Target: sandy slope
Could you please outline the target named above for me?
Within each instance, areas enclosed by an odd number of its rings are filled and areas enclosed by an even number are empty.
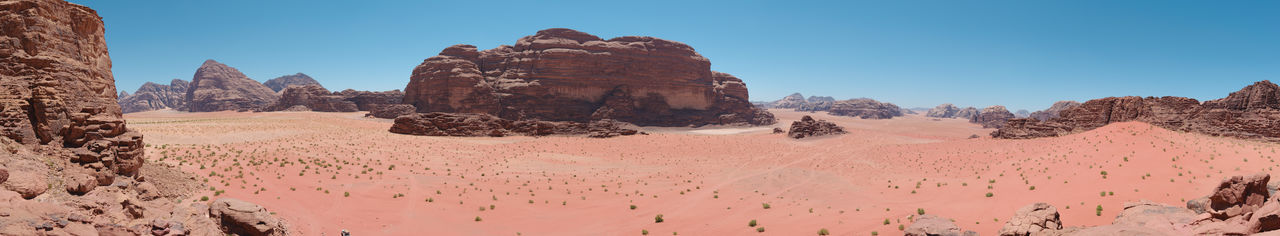
[[[953,218],[959,226],[992,236],[1017,208],[1037,201],[1057,205],[1067,226],[1110,223],[1123,202],[1144,199],[1177,205],[1208,192],[1221,178],[1234,174],[1272,172],[1280,145],[1173,132],[1138,123],[1123,123],[1072,136],[1032,140],[995,140],[984,137],[991,131],[958,119],[935,120],[917,115],[882,121],[812,114],[845,125],[850,134],[795,141],[762,128],[717,127],[698,129],[646,128],[651,134],[598,140],[580,137],[443,138],[400,135],[387,132],[389,121],[364,118],[356,113],[195,113],[149,112],[126,115],[131,127],[146,134],[150,159],[182,164],[183,169],[206,177],[213,189],[195,196],[240,198],[259,203],[287,219],[304,235],[333,235],[345,228],[357,235],[639,235],[645,229],[652,235],[813,235],[824,227],[836,235],[898,235],[917,210]],[[806,113],[775,110],[782,128]],[[762,233],[746,225],[754,218],[766,232]],[[654,223],[657,214],[664,215],[664,223]],[[1094,215],[1097,205],[1104,207],[1101,216]],[[984,138],[969,139],[974,133]]]

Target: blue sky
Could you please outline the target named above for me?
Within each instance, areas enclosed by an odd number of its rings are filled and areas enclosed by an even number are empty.
[[[687,43],[713,62],[712,69],[736,75],[747,82],[752,100],[774,100],[793,92],[844,98],[867,97],[908,107],[929,107],[946,102],[967,106],[1005,105],[1015,109],[1040,110],[1059,100],[1084,100],[1109,96],[1185,96],[1203,100],[1218,98],[1258,80],[1280,81],[1280,1],[841,1],[819,2],[795,1],[381,1],[159,1],[71,0],[98,10],[104,21],[118,89],[132,91],[146,81],[166,82],[174,78],[189,80],[204,59],[214,59],[235,67],[259,82],[302,71],[331,89],[387,90],[404,88],[412,68],[451,44],[472,44],[484,49],[513,43],[519,38],[545,28],[566,27],[608,38],[629,35],[653,36]]]

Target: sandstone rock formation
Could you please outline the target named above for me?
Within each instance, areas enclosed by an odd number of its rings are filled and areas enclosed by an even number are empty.
[[[1147,123],[1170,130],[1200,133],[1217,136],[1224,136],[1267,141],[1280,141],[1280,88],[1269,81],[1261,81],[1232,93],[1228,97],[1201,103],[1194,99],[1179,97],[1113,97],[1091,100],[1079,105],[1062,110],[1057,117],[1042,122],[1034,119],[1026,119],[1009,122],[1009,126],[992,133],[993,137],[1014,139],[1058,136],[1085,131],[1117,122],[1138,121]]]
[[[189,82],[178,79],[174,79],[167,85],[158,84],[150,82],[145,83],[132,94],[127,93],[122,91],[120,97],[118,97],[118,102],[122,109],[123,113],[130,113],[165,109],[186,110],[186,103],[185,94],[189,86]]]
[[[261,236],[279,236],[290,235],[287,224],[274,216],[264,208],[258,205],[236,199],[228,198],[220,198],[210,203],[209,212],[210,217],[218,221],[223,231],[232,234],[238,235]]]
[[[828,111],[828,114],[840,116],[846,116],[857,117],[865,119],[890,119],[894,117],[903,116],[900,108],[892,103],[883,103],[875,100],[864,98],[845,100],[834,102]]]
[[[332,93],[321,86],[316,84],[308,84],[304,85],[296,85],[290,86],[283,91],[279,100],[273,105],[267,108],[268,111],[283,111],[295,106],[302,106],[311,111],[328,112],[354,112],[359,111],[357,105],[353,102],[344,100],[343,94]]]
[[[825,111],[829,110],[836,101],[833,97],[825,96],[811,96],[806,98],[798,92],[776,101],[767,103],[763,106],[766,108],[793,109],[796,111],[806,111],[810,112]]]
[[[925,214],[925,215],[914,216],[912,224],[904,230],[904,235],[909,236],[977,236],[977,232],[963,230],[950,220],[938,216]]]
[[[956,113],[953,118],[957,118],[969,120],[974,118],[975,117],[979,114],[979,112],[976,108],[972,107],[967,107],[962,109],[957,112]]]
[[[771,108],[788,109],[793,109],[798,108],[809,103],[802,94],[798,93],[794,93],[781,99],[770,103],[767,107]]]
[[[367,117],[373,117],[387,119],[394,119],[399,116],[408,115],[416,113],[416,109],[413,105],[403,104],[392,104],[388,105],[375,107],[375,108],[365,115]]]
[[[1075,101],[1058,101],[1053,104],[1050,108],[1040,111],[1033,112],[1028,116],[1040,121],[1046,121],[1058,117],[1060,112],[1063,110],[1080,105],[1080,103]]]
[[[236,69],[213,60],[206,60],[196,72],[186,93],[188,110],[192,112],[206,112],[232,110],[236,111],[259,110],[269,106],[279,99],[278,95],[269,88],[258,82],[249,78]]]
[[[433,136],[468,136],[473,137],[480,136],[501,137],[511,135],[519,135],[540,136],[560,134],[565,135],[585,135],[595,138],[603,138],[641,133],[634,129],[624,128],[626,124],[610,120],[596,120],[586,123],[567,121],[556,122],[529,120],[509,120],[486,114],[445,113],[434,112],[432,113],[418,113],[397,117],[390,131],[394,133]]]
[[[944,118],[954,118],[961,109],[949,103],[945,103],[940,105],[939,105],[934,108],[930,109],[926,113],[925,117]]]
[[[1063,227],[1055,208],[1045,203],[1037,203],[1020,209],[1005,225],[1000,231],[1000,235],[1195,235],[1252,235],[1261,233],[1280,234],[1280,198],[1271,198],[1266,187],[1270,177],[1266,173],[1250,176],[1235,176],[1224,180],[1207,199],[1212,201],[1208,214],[1201,214],[1191,209],[1160,204],[1148,201],[1125,203],[1121,212],[1110,225],[1087,227]]]
[[[679,126],[718,124],[743,124],[762,125],[776,122],[771,114],[753,106],[748,101],[747,89],[740,79],[710,70],[710,62],[685,44],[651,37],[627,36],[604,40],[592,35],[568,29],[545,29],[534,35],[522,38],[513,46],[503,46],[478,52],[472,45],[457,45],[446,48],[437,56],[429,58],[415,68],[406,89],[403,103],[414,105],[418,112],[484,113],[511,120],[539,120],[584,122],[602,119],[613,119],[640,125]]]
[[[797,139],[816,136],[834,135],[847,133],[843,128],[833,123],[823,120],[816,120],[807,115],[800,120],[792,123],[788,132],[787,135],[792,138]]]
[[[1014,114],[1009,112],[1005,107],[998,105],[985,108],[971,119],[970,122],[980,124],[985,128],[999,128],[1005,125],[1006,121],[1015,118]]]
[[[287,75],[268,80],[262,84],[267,87],[276,92],[280,92],[292,86],[314,85],[318,86],[321,84],[307,75],[302,73],[297,73],[292,75]]]
[[[385,106],[400,104],[404,97],[404,93],[398,89],[389,91],[376,92],[366,91],[361,91],[349,89],[334,93],[342,96],[344,101],[349,101],[355,104],[360,111],[372,111],[377,108]]]

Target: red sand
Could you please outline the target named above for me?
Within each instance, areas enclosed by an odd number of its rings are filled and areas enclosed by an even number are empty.
[[[887,120],[872,120],[811,114],[847,127],[848,135],[795,140],[760,129],[694,132],[690,129],[650,128],[652,134],[602,139],[575,137],[462,138],[410,136],[389,133],[390,120],[362,118],[358,113],[182,113],[159,111],[125,115],[131,128],[145,133],[150,160],[176,164],[205,178],[214,189],[195,196],[240,198],[260,204],[288,220],[302,235],[336,235],[344,228],[356,235],[638,235],[645,229],[652,235],[812,235],[824,227],[834,235],[897,235],[917,209],[954,219],[959,226],[992,236],[1019,207],[1040,201],[1057,206],[1067,227],[1110,223],[1125,202],[1143,199],[1176,205],[1205,194],[1225,176],[1273,171],[1279,145],[1169,131],[1141,123],[1122,123],[1067,137],[1026,140],[1001,140],[986,138],[990,130],[956,119],[936,120],[915,115]],[[805,113],[775,110],[783,128]],[[759,233],[747,223],[754,219],[767,231]],[[1104,207],[1100,217],[1094,214],[1097,205]],[[654,223],[657,214],[664,215],[663,223]]]

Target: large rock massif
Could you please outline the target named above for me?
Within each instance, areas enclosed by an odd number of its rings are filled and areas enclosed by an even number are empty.
[[[1015,115],[1007,110],[1004,106],[995,105],[986,108],[970,119],[971,123],[981,124],[985,128],[998,128],[1003,127],[1008,120],[1015,118]]]
[[[520,38],[514,46],[505,45],[480,52],[472,45],[457,45],[446,48],[439,55],[427,59],[413,70],[410,82],[406,87],[403,103],[414,105],[419,112],[484,113],[510,120],[588,121],[610,119],[642,125],[665,126],[693,126],[713,124],[743,124],[760,125],[776,123],[772,114],[755,107],[749,102],[746,86],[741,80],[728,74],[710,71],[710,61],[685,44],[651,37],[627,36],[604,40],[596,36],[568,29],[555,28],[539,31],[536,35]]]
[[[1143,122],[1171,130],[1268,141],[1280,141],[1280,87],[1269,81],[1260,81],[1224,98],[1201,103],[1194,99],[1181,97],[1113,97],[1091,100],[1079,105],[1062,110],[1058,117],[1043,121],[1030,118],[1010,120],[1007,126],[992,133],[993,137],[1015,139],[1058,136],[1089,130],[1117,122],[1136,121]]]
[[[827,112],[832,115],[843,116],[858,117],[864,119],[889,119],[896,117],[903,116],[902,109],[891,103],[886,103],[866,98],[859,98],[857,99],[843,100],[834,102]]]
[[[810,96],[806,99],[801,93],[795,93],[774,102],[765,103],[761,106],[765,108],[788,109],[793,109],[796,111],[806,111],[810,112],[825,111],[829,110],[836,101],[833,97],[825,96]]]
[[[213,60],[206,60],[196,72],[186,93],[188,111],[196,112],[227,111],[225,110],[241,111],[260,110],[274,103],[280,98],[274,91],[262,84],[246,76],[236,69]]]
[[[345,112],[370,111],[382,106],[397,104],[403,97],[403,93],[398,90],[379,92],[358,91],[350,89],[338,92],[331,92],[316,84],[290,86],[284,90],[279,101],[265,110],[272,111],[308,111],[331,112]]]
[[[59,0],[18,0],[0,2],[0,62],[0,235],[223,235],[216,222],[208,217],[208,206],[200,203],[176,204],[188,194],[201,188],[194,176],[185,176],[182,171],[159,165],[145,163],[142,135],[128,129],[119,104],[104,36],[103,22],[93,9]]]
[[[960,110],[960,108],[952,104],[948,103],[944,103],[939,105],[934,108],[930,109],[926,112],[926,117],[943,118],[951,118],[955,117]]]
[[[1060,112],[1067,109],[1073,107],[1078,106],[1081,104],[1075,101],[1059,101],[1054,103],[1051,107],[1041,111],[1037,111],[1030,114],[1029,117],[1041,121],[1046,121],[1058,117]]]
[[[302,73],[297,73],[292,75],[286,75],[269,80],[263,83],[263,85],[276,92],[280,92],[292,86],[315,85],[319,86],[321,84],[309,76]]]
[[[118,96],[118,102],[124,113],[140,112],[165,109],[186,110],[186,103],[185,94],[189,86],[189,82],[179,79],[173,79],[168,85],[158,84],[150,82],[145,83],[132,94],[122,92],[122,96]]]

